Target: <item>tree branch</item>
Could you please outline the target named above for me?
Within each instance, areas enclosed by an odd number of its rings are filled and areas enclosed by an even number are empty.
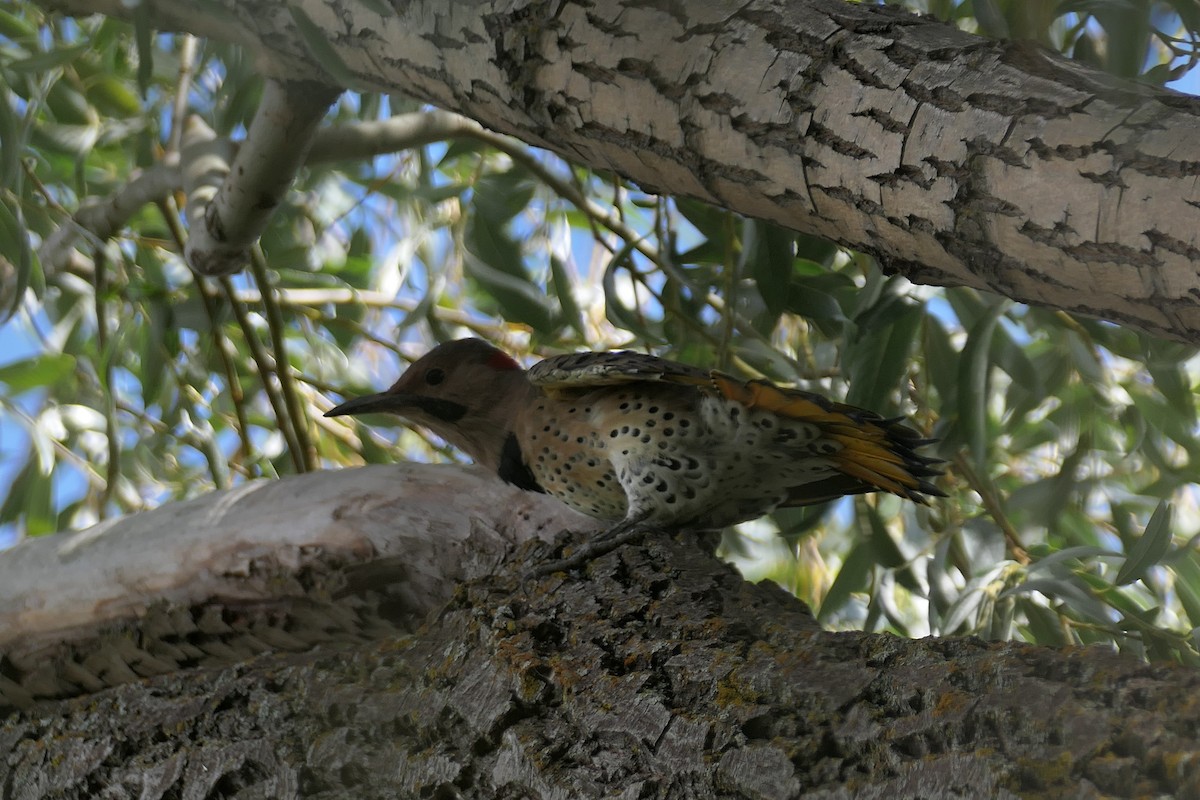
[[[214,276],[228,275],[244,267],[249,257],[249,249],[257,240],[306,157],[318,125],[341,90],[321,84],[282,80],[268,80],[253,121],[228,173],[219,190],[209,203],[195,208],[189,199],[187,212],[190,229],[185,256],[186,261],[198,274]]]
[[[657,537],[599,558],[579,574],[522,581],[521,572],[551,554],[541,541],[512,546],[523,513],[510,502],[543,499],[491,483],[458,484],[451,504],[439,484],[467,471],[411,467],[371,469],[374,489],[363,491],[364,469],[306,476],[225,495],[216,515],[209,497],[189,504],[212,521],[198,530],[155,511],[139,536],[79,534],[64,546],[46,538],[19,545],[44,557],[22,562],[30,577],[14,590],[0,579],[0,614],[26,599],[21,588],[46,598],[44,574],[55,574],[54,589],[91,608],[73,582],[85,565],[133,554],[121,571],[153,589],[166,559],[179,558],[210,591],[225,586],[225,601],[188,605],[208,593],[161,587],[176,602],[152,606],[139,625],[125,624],[87,648],[54,651],[40,665],[65,683],[109,684],[174,665],[238,663],[236,669],[184,670],[42,707],[0,721],[0,741],[10,743],[0,764],[0,786],[33,786],[61,798],[94,796],[95,786],[134,787],[149,795],[208,796],[216,784],[256,796],[534,798],[615,796],[725,798],[863,795],[930,798],[1105,795],[1195,796],[1200,787],[1196,670],[1173,665],[1148,665],[1101,648],[1052,649],[1002,643],[819,631],[804,605],[769,583],[749,584],[687,537]],[[427,608],[431,585],[439,608],[417,636],[400,635],[419,618],[395,610],[400,597]],[[443,580],[451,569],[466,582],[453,591],[430,578],[429,567]],[[230,530],[250,530],[253,542],[230,550]]]
[[[519,491],[477,468],[405,464],[315,473],[272,481],[258,481],[60,536],[26,539],[0,556],[0,712],[7,705],[25,706],[39,698],[70,696],[145,676],[197,665],[231,664],[256,652],[247,627],[212,628],[203,653],[172,650],[171,639],[146,628],[145,615],[169,621],[173,614],[220,615],[218,608],[237,607],[244,620],[277,615],[269,627],[286,630],[288,614],[303,614],[310,601],[326,602],[344,586],[337,581],[386,577],[392,631],[408,630],[448,599],[456,584],[494,570],[511,548],[534,537],[548,540],[562,530],[593,531],[598,525],[543,495]],[[87,666],[86,661],[107,658],[111,630],[138,629],[141,656],[119,668]]]

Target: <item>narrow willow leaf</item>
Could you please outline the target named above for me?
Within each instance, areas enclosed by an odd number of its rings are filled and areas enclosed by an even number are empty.
[[[1148,569],[1156,565],[1166,553],[1171,541],[1173,509],[1172,505],[1165,500],[1158,504],[1149,521],[1145,530],[1131,549],[1125,563],[1120,570],[1115,580],[1116,586],[1125,585],[1141,578]]]
[[[906,299],[885,296],[878,305],[856,319],[861,333],[843,349],[844,362],[850,384],[846,399],[848,403],[883,413],[895,408],[894,393],[910,367],[909,358],[924,311],[921,306],[914,305]]]
[[[0,195],[0,254],[16,254],[15,273],[7,308],[1,310],[0,319],[6,319],[16,312],[33,277],[34,265],[34,255],[30,245],[22,213],[19,205],[9,203],[7,197]],[[9,288],[5,287],[0,293],[0,297],[4,297]]]
[[[545,293],[532,283],[512,275],[487,263],[479,258],[467,253],[464,263],[465,270],[498,305],[501,313],[505,318],[524,323],[543,335],[550,335],[555,328],[554,311],[547,303]]]
[[[894,571],[897,580],[909,591],[919,596],[925,596],[925,589],[913,572],[906,559],[888,531],[876,507],[868,507],[867,514],[870,533],[869,540],[870,548],[878,564]]]
[[[75,358],[66,354],[45,353],[34,357],[2,366],[0,366],[0,383],[7,387],[6,395],[11,397],[35,389],[54,389],[59,382],[73,373],[75,366]]]
[[[34,74],[42,74],[76,60],[89,51],[91,43],[81,43],[72,45],[65,45],[43,52],[37,53],[28,57],[7,62],[6,67],[16,72]]]
[[[128,88],[124,82],[110,75],[103,75],[92,81],[87,88],[87,98],[98,110],[107,115],[122,118],[134,117],[141,113],[142,107],[135,94]]]
[[[990,358],[991,341],[999,319],[1004,311],[1005,303],[997,303],[972,327],[962,353],[959,369],[958,394],[958,421],[963,431],[963,438],[976,465],[982,469],[985,464],[988,450],[987,433],[988,378],[992,362]]]
[[[570,325],[580,336],[586,338],[582,313],[573,293],[574,287],[566,264],[556,256],[551,255],[550,260],[551,272],[556,294],[566,323]]]
[[[828,591],[822,600],[817,621],[827,622],[833,614],[844,607],[853,593],[866,588],[868,576],[875,561],[869,547],[863,544],[857,544],[851,550]]]
[[[1121,555],[1114,551],[1092,546],[1075,546],[1062,549],[1036,561],[1029,565],[1027,572],[1031,575],[1041,571],[1053,572],[1055,568],[1059,567],[1068,561],[1075,560],[1080,562],[1093,560],[1098,557],[1117,557]]]
[[[1023,613],[1027,622],[1027,628],[1034,643],[1052,647],[1066,647],[1074,642],[1067,634],[1061,622],[1059,615],[1052,610],[1030,598],[1017,598],[1017,610]]]
[[[782,313],[787,305],[794,258],[794,233],[761,220],[748,220],[745,228],[743,247],[750,276],[754,279],[761,297],[768,310],[776,316]]]
[[[21,173],[20,159],[24,149],[24,142],[17,116],[14,112],[11,104],[12,98],[6,89],[0,92],[0,141],[4,145],[0,150],[0,187],[13,189],[13,194],[19,196],[19,190]]]
[[[146,98],[152,82],[154,57],[153,48],[153,37],[154,33],[151,23],[151,3],[141,2],[133,6],[133,14],[135,41],[138,57],[137,81],[142,99]]]
[[[1200,631],[1200,557],[1194,549],[1188,549],[1182,558],[1173,561],[1172,568],[1176,578],[1175,586],[1180,601],[1191,625]]]
[[[1092,622],[1102,624],[1111,624],[1114,616],[1107,605],[1099,601],[1084,587],[1075,580],[1048,577],[1025,581],[1002,592],[1001,597],[1039,592],[1051,600],[1064,603],[1070,610],[1082,614]]]

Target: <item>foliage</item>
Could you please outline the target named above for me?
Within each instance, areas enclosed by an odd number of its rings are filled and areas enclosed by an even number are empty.
[[[34,250],[90,198],[105,197],[176,149],[185,106],[224,135],[245,129],[260,89],[245,52],[103,19],[64,21],[22,3],[0,10],[0,250],[1,304],[15,312],[0,335],[0,435],[23,444],[5,453],[0,522],[25,535],[48,534],[259,477],[396,457],[458,457],[408,429],[371,429],[321,416],[336,394],[361,394],[387,383],[432,341],[473,332],[529,356],[579,348],[644,347],[677,359],[800,384],[887,414],[908,413],[915,426],[939,437],[948,498],[926,509],[888,497],[854,498],[816,509],[788,510],[725,538],[727,552],[752,574],[769,576],[813,604],[826,624],[893,630],[907,635],[967,633],[1053,644],[1108,642],[1148,657],[1198,660],[1192,631],[1200,625],[1195,369],[1192,350],[1106,323],[1023,306],[967,290],[936,290],[886,276],[865,256],[687,199],[658,197],[511,141],[496,147],[461,138],[357,163],[308,168],[261,244],[263,258],[249,274],[225,281],[197,280],[178,259],[184,234],[173,198],[142,209],[113,240],[88,242],[65,266],[39,264]],[[1001,0],[939,1],[926,8],[965,26],[1035,38],[1120,73],[1159,83],[1172,76],[1188,36],[1164,28],[1198,29],[1192,7],[1181,0],[1167,6],[1186,23],[1125,0],[1035,4]],[[341,125],[419,110],[398,98],[346,95],[328,123]]]

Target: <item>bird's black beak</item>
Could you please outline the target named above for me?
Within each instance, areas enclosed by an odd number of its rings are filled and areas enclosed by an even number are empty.
[[[401,413],[414,405],[409,396],[381,392],[348,400],[326,412],[324,417],[332,417],[373,413]]]
[[[467,407],[459,403],[443,399],[407,393],[382,392],[349,400],[326,412],[324,416],[329,417],[375,413],[391,413],[411,417],[416,413],[422,412],[430,417],[446,422],[455,422],[463,417],[467,411]],[[416,420],[420,423],[422,418],[417,415]]]

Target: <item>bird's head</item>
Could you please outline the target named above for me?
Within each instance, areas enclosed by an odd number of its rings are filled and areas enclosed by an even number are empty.
[[[462,339],[441,344],[414,362],[394,384],[385,391],[348,400],[327,412],[327,417],[373,413],[392,413],[431,430],[472,457],[476,462],[495,469],[516,410],[527,401],[531,386],[521,366],[508,355],[484,341],[476,339]]]

